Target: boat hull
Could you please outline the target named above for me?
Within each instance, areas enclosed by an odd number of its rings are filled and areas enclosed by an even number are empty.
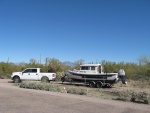
[[[118,80],[118,73],[105,73],[99,74],[101,73],[97,74],[91,74],[81,73],[75,72],[68,70],[67,69],[65,77],[65,81],[73,81],[84,82],[95,81],[99,81],[107,83],[113,84],[117,82],[118,82],[119,78]]]

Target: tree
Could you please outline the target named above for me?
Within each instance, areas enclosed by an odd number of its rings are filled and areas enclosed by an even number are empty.
[[[30,64],[36,64],[36,59],[32,58],[30,60]]]
[[[137,74],[138,72],[138,75],[150,77],[150,58],[146,56],[143,56],[138,59],[139,63],[139,68]]]
[[[72,68],[76,69],[80,67],[80,65],[81,65],[85,62],[83,61],[85,60],[82,59],[78,60],[74,62],[75,66]]]
[[[58,59],[53,58],[49,59],[48,63],[49,61],[49,65],[47,67],[48,71],[51,72],[57,72],[64,71],[62,69],[62,65],[60,61]]]
[[[47,66],[51,63],[48,61],[50,61],[48,56],[45,60],[45,66]]]

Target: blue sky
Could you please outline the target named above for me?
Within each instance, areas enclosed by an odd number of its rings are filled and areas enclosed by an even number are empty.
[[[41,53],[42,62],[44,63],[46,57],[55,58],[63,62],[65,61],[69,61],[73,62],[82,59],[86,62],[84,63],[94,62],[103,60],[115,62],[137,62],[137,59],[142,56],[150,56],[150,0],[0,0],[0,62],[2,61],[6,62],[9,56],[10,62],[28,62],[32,58],[39,60]]]

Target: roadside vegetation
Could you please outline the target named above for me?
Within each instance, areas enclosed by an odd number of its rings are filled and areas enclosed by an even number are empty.
[[[104,90],[103,88],[97,89],[99,88],[93,88],[77,86],[66,86],[50,83],[33,82],[25,81],[26,82],[18,83],[13,84],[21,88],[32,89],[48,91],[53,92],[57,92],[73,94],[81,95],[85,95],[91,97],[107,99],[118,100],[124,101],[128,101],[138,103],[149,104],[150,102],[150,93],[145,91],[136,91],[133,89],[127,90],[129,89],[119,90]]]
[[[31,60],[30,58],[30,63],[26,63],[22,62],[17,64],[15,64],[11,62],[0,62],[0,78],[10,78],[11,73],[14,72],[21,71],[25,69],[25,68],[29,68],[33,67],[38,68],[36,67],[42,68],[43,71],[48,72],[53,72],[57,73],[57,79],[59,80],[64,73],[64,70],[78,68],[80,64],[83,64],[84,62],[84,60],[76,60],[78,61],[74,62],[74,66],[69,66],[62,63],[62,62],[55,58],[46,58],[44,64],[40,64],[36,59],[32,58]],[[130,80],[150,80],[150,58],[149,58],[145,56],[139,58],[137,63],[128,62],[130,63],[121,62],[115,63],[117,62],[113,62],[102,60],[101,62],[97,62],[95,63],[100,63],[102,64],[104,68],[103,71],[106,72],[117,72],[120,68],[124,69],[126,73],[126,77]],[[95,62],[91,62],[89,63],[93,63]]]

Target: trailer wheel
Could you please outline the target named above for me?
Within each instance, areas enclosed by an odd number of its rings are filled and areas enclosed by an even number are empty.
[[[95,82],[94,81],[90,81],[92,82],[89,82],[89,86],[92,88],[96,87],[95,86]]]
[[[102,88],[103,84],[102,82],[97,82],[96,84],[97,88]]]

